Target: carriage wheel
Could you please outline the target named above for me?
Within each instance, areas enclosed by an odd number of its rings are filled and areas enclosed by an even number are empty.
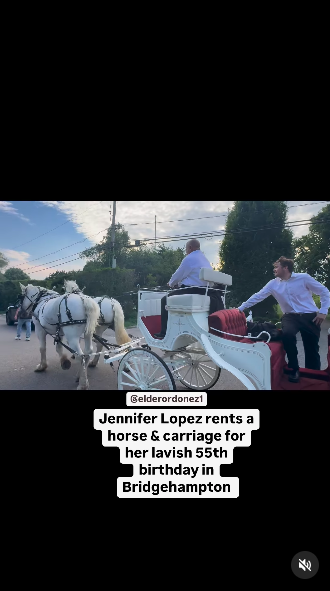
[[[220,377],[221,370],[210,358],[205,352],[206,351],[200,349],[189,352],[185,351],[174,353],[170,356],[170,365],[172,366],[172,370],[179,381],[185,386],[196,391],[204,391],[213,387]]]
[[[175,382],[167,366],[161,358],[153,352],[142,348],[136,348],[127,353],[121,360],[118,369],[117,390],[154,391],[171,391],[176,390]]]

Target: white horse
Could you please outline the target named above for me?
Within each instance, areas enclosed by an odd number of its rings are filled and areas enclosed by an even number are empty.
[[[69,347],[81,355],[81,364],[76,379],[79,384],[77,390],[88,390],[87,368],[89,357],[93,352],[92,338],[97,325],[99,314],[99,307],[93,299],[83,294],[67,294],[61,295],[52,290],[48,290],[38,286],[29,285],[25,286],[20,283],[22,294],[22,309],[30,311],[36,305],[33,311],[36,332],[40,345],[41,361],[35,371],[43,371],[47,368],[46,353],[46,339],[47,333],[55,336],[58,329],[61,340],[64,335]],[[70,369],[71,363],[64,352],[61,344],[57,341],[56,348],[63,369]],[[85,332],[85,353],[81,349],[79,341],[80,337]]]
[[[98,324],[94,333],[101,338],[103,334],[108,327],[115,331],[116,340],[116,344],[121,345],[131,341],[124,327],[124,315],[123,310],[119,302],[116,300],[107,296],[98,297],[92,298],[98,304],[98,315],[99,313]],[[64,288],[66,293],[75,293],[82,294],[82,292],[75,281],[68,280],[64,280]],[[96,348],[96,353],[93,360],[90,362],[89,367],[95,367],[99,361],[100,353],[103,348],[103,344],[97,341]]]

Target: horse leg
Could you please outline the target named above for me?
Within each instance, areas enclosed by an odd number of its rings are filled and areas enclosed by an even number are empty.
[[[81,364],[79,384],[77,390],[85,390],[89,389],[89,384],[87,374],[88,363],[90,358],[90,356],[93,352],[93,345],[92,341],[93,335],[91,334],[85,334],[85,348],[84,355],[81,359]]]
[[[40,346],[40,350],[41,358],[40,364],[38,364],[35,370],[36,372],[40,372],[45,370],[47,368],[46,353],[46,333],[42,328],[37,320],[35,322],[36,331]]]
[[[78,352],[79,356],[78,360],[79,366],[75,381],[79,383],[77,390],[86,390],[89,386],[87,378],[86,365],[89,359],[89,354],[86,359],[85,355],[85,369],[83,366],[83,359],[82,357],[84,354],[80,346],[79,336],[71,336],[67,338],[69,346],[74,350]],[[91,349],[92,351],[92,346]]]
[[[71,363],[66,354],[64,354],[62,344],[58,342],[57,344],[56,342],[56,350],[60,358],[61,367],[65,370],[70,368],[71,367]]]
[[[79,369],[76,378],[76,382],[78,382],[78,385],[77,390],[88,390],[89,388],[89,384],[87,376],[87,365],[89,360],[89,356],[87,356],[82,353],[81,356]]]
[[[96,367],[97,364],[99,360],[100,354],[103,348],[103,344],[98,341],[96,341],[96,353],[98,353],[94,355],[94,359],[89,363],[89,367]],[[95,330],[95,334],[100,337],[102,337],[104,330],[105,332],[105,327],[101,325],[98,325]]]

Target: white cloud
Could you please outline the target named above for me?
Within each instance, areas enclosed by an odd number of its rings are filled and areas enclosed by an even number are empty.
[[[203,232],[224,231],[228,211],[233,205],[234,201],[194,201],[190,200],[182,201],[160,201],[155,199],[155,201],[116,201],[116,223],[122,223],[128,232],[132,242],[136,239],[155,238],[155,214],[157,218],[156,232],[158,240],[167,236],[174,236],[199,234]],[[110,225],[110,217],[109,210],[113,203],[112,201],[39,201],[39,205],[53,208],[66,215],[72,222],[77,232],[88,238],[93,245],[101,241]],[[288,211],[288,218],[289,222],[309,219],[320,211],[325,204],[312,204],[319,200],[313,201],[287,201],[288,206],[293,206]],[[219,243],[223,238],[214,236],[210,238],[200,238],[202,250],[210,261],[216,266],[219,261]],[[309,232],[309,224],[291,228],[295,237],[299,237]],[[85,261],[74,261],[60,267],[67,270],[82,268]],[[184,247],[187,238],[166,243],[173,248]],[[49,270],[40,274],[40,278],[53,271]],[[87,245],[81,244],[79,250],[83,250]],[[197,219],[187,220],[187,218],[206,218],[210,219]],[[304,207],[295,207],[306,203]]]
[[[18,268],[25,272],[26,265],[30,256],[30,254],[24,251],[17,251],[9,249],[3,249],[2,247],[1,251],[5,256],[9,262],[7,266],[2,269],[2,272],[5,273],[8,269],[13,268]]]
[[[34,225],[29,219],[22,214],[19,213],[17,209],[13,207],[11,202],[5,201],[0,201],[0,211],[6,213],[18,216],[18,217],[24,221],[28,222],[30,225]]]
[[[292,227],[294,238],[299,238],[303,236],[309,232],[310,226],[305,220],[309,220],[314,216],[318,214],[321,209],[326,206],[329,202],[319,203],[317,199],[313,201],[309,201],[305,200],[300,202],[294,201],[288,201],[287,203],[289,208],[288,211],[288,221],[292,223],[292,222],[296,221],[302,225]]]
[[[72,262],[64,262],[64,264],[60,264],[61,260],[57,265],[53,263],[41,263],[37,265],[33,262],[29,263],[30,254],[26,252],[7,249],[1,249],[1,251],[10,263],[1,271],[5,272],[9,268],[16,267],[27,273],[32,279],[44,279],[52,273],[58,270],[64,271],[77,270],[82,270],[86,262],[84,259],[72,260]],[[47,260],[55,260],[51,257],[48,257]],[[76,259],[77,257],[72,255],[72,259]]]
[[[54,272],[59,271],[63,271],[82,270],[86,262],[84,259],[79,259],[74,261],[61,264],[57,265],[51,264],[45,264],[44,266],[40,266],[40,270],[31,269],[26,271],[29,276],[33,279],[44,279]]]
[[[157,217],[157,238],[177,235],[198,233],[202,231],[218,230],[223,228],[229,208],[233,205],[233,201],[117,201],[116,210],[116,223],[124,224],[125,228],[129,233],[131,240],[147,238],[153,238],[155,234],[155,214]],[[89,239],[92,244],[98,243],[106,233],[110,223],[110,206],[112,210],[112,201],[40,201],[43,205],[56,208],[70,218],[77,231]],[[186,221],[186,218],[196,218],[210,216],[210,219]],[[184,240],[176,243],[180,246],[184,244]],[[216,218],[212,216],[223,214],[222,217]],[[171,224],[168,220],[174,220]]]
[[[3,270],[6,270],[12,267],[15,267],[24,263],[26,263],[30,255],[29,253],[22,251],[18,251],[7,249],[3,249],[2,247],[1,251],[5,256],[9,262],[8,266]]]

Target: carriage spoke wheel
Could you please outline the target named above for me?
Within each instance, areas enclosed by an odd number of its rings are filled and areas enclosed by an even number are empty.
[[[220,377],[221,370],[210,358],[205,352],[200,349],[194,352],[192,351],[189,352],[185,351],[174,353],[170,356],[170,365],[175,376],[184,386],[196,391],[204,391],[214,386]]]
[[[156,353],[140,348],[136,348],[127,353],[121,360],[118,369],[118,377],[117,386],[118,390],[153,391],[169,391],[176,390],[175,382],[169,369],[162,359]]]

